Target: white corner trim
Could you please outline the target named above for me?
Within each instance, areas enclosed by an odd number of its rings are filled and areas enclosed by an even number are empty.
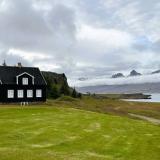
[[[15,76],[18,77],[19,77],[25,74],[26,74],[32,77],[33,78],[35,77],[30,74],[26,72],[23,72],[22,74]]]
[[[16,81],[18,86],[18,78],[23,75],[25,74],[29,75],[32,79],[32,83],[34,86],[34,79],[35,77],[30,74],[26,72],[24,72],[21,74],[16,76]]]
[[[18,77],[16,75],[16,84],[18,84]]]
[[[35,77],[32,77],[32,83],[34,86],[34,81]]]

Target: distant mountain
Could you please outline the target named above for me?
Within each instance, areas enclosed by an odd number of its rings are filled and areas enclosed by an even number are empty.
[[[80,81],[84,81],[88,79],[89,78],[81,77],[77,79]]]
[[[139,76],[143,74],[136,72],[138,71],[133,70],[131,71],[129,76]]]
[[[125,77],[122,73],[119,73],[112,75],[112,78],[120,78]]]
[[[160,73],[160,70],[158,70],[151,73],[152,74],[156,74]]]
[[[146,94],[151,93],[149,94],[154,93],[160,93],[160,83],[145,83],[143,84],[132,84],[116,85],[105,85],[93,86],[81,87],[77,88],[78,91],[82,93],[88,93],[86,92],[95,93],[148,93]]]

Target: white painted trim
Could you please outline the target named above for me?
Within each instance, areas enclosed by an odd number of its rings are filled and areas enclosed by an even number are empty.
[[[32,83],[34,86],[34,81],[35,77],[33,77],[32,79]]]
[[[40,72],[42,77],[45,82],[46,86],[47,84],[47,83],[41,71]]]
[[[17,97],[20,98],[24,98],[24,90],[22,89],[18,90],[17,91]]]
[[[16,84],[18,84],[18,77],[16,75]]]
[[[27,92],[27,98],[33,98],[33,90],[32,89],[28,89]]]
[[[17,86],[18,84],[18,78],[23,75],[26,74],[30,76],[31,78],[32,76],[32,83],[34,86],[34,79],[35,77],[30,74],[26,72],[24,72],[21,74],[16,76]]]
[[[26,72],[23,72],[22,74],[15,76],[18,77],[19,77],[25,74],[26,74],[32,77],[33,78],[35,77],[30,74]]]
[[[13,99],[14,97],[14,90],[13,89],[9,89],[8,91],[7,89],[7,98],[9,99]]]
[[[42,98],[42,89],[36,89],[36,98]]]

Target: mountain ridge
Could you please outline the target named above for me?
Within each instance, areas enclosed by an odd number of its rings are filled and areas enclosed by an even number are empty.
[[[94,86],[80,87],[76,87],[77,91],[84,93],[90,92],[91,93],[145,93],[149,94],[154,93],[160,93],[160,82],[158,83],[151,83],[135,84],[129,84],[113,85],[100,85]]]
[[[124,73],[117,73],[111,76],[113,77],[110,78],[119,78],[126,77],[122,74]]]
[[[132,70],[129,75],[130,76],[141,76],[142,74],[137,72],[136,70]]]

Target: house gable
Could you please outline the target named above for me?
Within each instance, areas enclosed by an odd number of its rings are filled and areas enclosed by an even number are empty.
[[[22,73],[16,76],[16,84],[19,85],[25,85],[23,83],[23,79],[27,79],[28,84],[26,85],[34,85],[34,81],[35,77],[30,74],[26,72]]]

